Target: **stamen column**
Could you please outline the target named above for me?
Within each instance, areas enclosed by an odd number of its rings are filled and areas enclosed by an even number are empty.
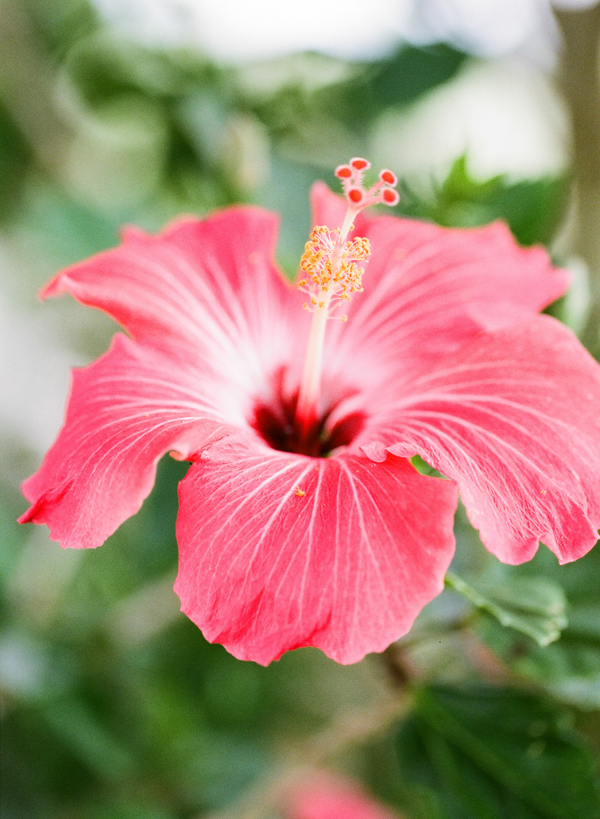
[[[348,165],[339,166],[335,173],[342,182],[345,197],[348,207],[342,226],[332,231],[325,227],[314,227],[300,263],[301,270],[306,277],[297,282],[299,287],[311,297],[304,307],[313,313],[302,379],[296,409],[296,424],[301,437],[308,438],[318,421],[324,342],[327,321],[341,301],[349,301],[353,293],[362,291],[361,279],[365,269],[358,266],[358,262],[366,261],[370,252],[368,240],[362,238],[346,241],[357,214],[369,205],[380,203],[395,205],[400,198],[394,188],[397,183],[395,175],[389,170],[381,171],[378,182],[366,191],[363,186],[363,174],[371,166],[366,159],[353,158]],[[341,320],[345,321],[348,316],[340,315]]]

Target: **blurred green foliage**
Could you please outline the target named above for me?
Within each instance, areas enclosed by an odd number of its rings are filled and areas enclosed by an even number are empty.
[[[477,629],[483,640],[518,674],[535,681],[560,698],[590,709],[600,709],[600,617],[598,609],[598,590],[596,581],[600,567],[600,553],[597,548],[588,555],[573,563],[560,568],[548,552],[541,551],[527,568],[528,576],[543,576],[561,584],[567,596],[568,604],[567,610],[568,624],[558,641],[542,650],[535,642],[515,633],[512,629],[498,629],[487,617],[477,624]],[[517,567],[511,573],[518,582],[524,576],[524,567]]]
[[[21,190],[21,184],[25,170],[31,158],[27,145],[16,128],[4,106],[0,102],[0,222],[5,221],[18,209]]]
[[[344,669],[313,650],[294,651],[267,668],[235,660],[219,646],[211,646],[181,613],[171,587],[176,573],[175,525],[177,486],[187,467],[168,458],[160,464],[156,488],[141,510],[97,552],[63,554],[40,530],[11,523],[24,510],[14,476],[25,477],[36,465],[25,444],[12,442],[5,450],[0,489],[0,655],[3,702],[2,819],[191,819],[241,800],[246,788],[277,765],[282,749],[319,730],[343,710],[369,703],[388,683],[380,657]],[[405,47],[378,62],[352,63],[309,53],[244,68],[219,67],[191,49],[157,50],[130,42],[109,31],[85,0],[3,0],[10,42],[0,42],[17,61],[15,71],[0,70],[0,218],[12,256],[21,259],[22,292],[32,295],[51,270],[114,244],[120,223],[131,221],[153,231],[182,211],[203,212],[238,201],[254,201],[282,212],[279,260],[292,275],[309,229],[308,190],[318,176],[333,184],[332,166],[367,148],[370,128],[388,110],[410,105],[458,73],[467,56],[443,44],[424,49]],[[599,551],[562,568],[545,548],[525,567],[503,567],[487,554],[463,516],[458,515],[455,569],[467,598],[449,589],[428,607],[400,647],[410,681],[413,713],[381,739],[330,761],[363,778],[382,798],[415,819],[591,819],[599,814],[592,746],[597,745],[600,680]],[[429,198],[405,188],[398,212],[448,225],[476,225],[504,218],[521,243],[550,242],[564,214],[570,179],[474,180],[465,157],[457,157],[445,180],[433,186]],[[78,345],[87,355],[95,342],[86,326]],[[55,151],[41,149],[51,138]]]
[[[483,182],[473,178],[469,172],[467,155],[462,155],[456,159],[448,175],[441,185],[435,187],[433,200],[419,199],[411,190],[406,191],[403,210],[407,215],[429,219],[443,225],[457,227],[481,226],[497,219],[507,222],[517,240],[524,245],[550,242],[564,215],[568,199],[568,189],[567,180],[563,178],[545,178],[510,183],[504,176],[497,176]]]
[[[479,686],[475,688],[425,688],[416,692],[414,713],[403,725],[397,738],[401,766],[413,788],[413,815],[427,819],[509,819],[571,819],[575,817],[595,819],[600,816],[600,793],[593,781],[595,761],[572,728],[568,715],[536,696],[517,690]]]
[[[562,587],[548,578],[537,575],[520,577],[511,575],[508,579],[494,576],[474,587],[452,572],[446,574],[446,585],[463,595],[479,609],[488,613],[502,626],[528,635],[539,645],[544,647],[560,638],[562,631],[568,623],[565,613],[566,600]],[[496,575],[495,571],[489,574]]]

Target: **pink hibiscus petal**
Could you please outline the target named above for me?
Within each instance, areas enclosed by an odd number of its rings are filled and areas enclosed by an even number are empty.
[[[286,819],[395,819],[396,814],[370,797],[354,782],[338,775],[322,773],[293,790],[288,797],[284,812]]]
[[[191,218],[178,219],[157,236],[150,236],[137,229],[124,230],[123,244],[71,267],[57,275],[42,291],[42,297],[68,292],[82,303],[104,310],[129,331],[135,339],[168,351],[173,359],[201,357],[223,372],[242,361],[242,368],[255,374],[273,370],[290,357],[291,340],[290,325],[297,314],[297,333],[307,335],[306,320],[300,309],[302,298],[284,279],[273,263],[278,221],[274,215],[255,207],[239,207],[220,212],[203,221]]]
[[[206,398],[199,392],[196,381],[203,379],[198,371],[173,366],[172,360],[117,333],[109,351],[93,365],[73,373],[72,391],[65,425],[38,472],[24,483],[23,492],[32,505],[19,521],[48,524],[51,536],[65,547],[94,547],[100,545],[127,518],[136,513],[153,486],[157,460],[169,450],[175,450],[181,458],[190,458],[204,445],[229,433],[239,420],[231,411],[229,419],[219,408],[218,403],[226,404],[226,396],[219,395],[220,384],[212,384],[205,373],[203,382]]]
[[[470,519],[479,530],[484,544],[505,563],[517,564],[534,557],[540,538],[565,563],[585,554],[597,542],[600,519],[600,368],[568,329],[548,316],[539,316],[523,324],[481,336],[464,349],[442,361],[435,370],[403,385],[405,397],[371,420],[360,441],[365,452],[376,459],[384,457],[385,445],[393,453],[405,456],[417,453],[458,484]]]
[[[417,614],[443,588],[443,578],[455,548],[451,527],[458,493],[453,482],[420,476],[406,460],[389,455],[378,465],[365,457],[346,454],[328,459],[315,459],[278,452],[256,443],[253,447],[220,447],[219,443],[194,464],[180,485],[180,510],[177,527],[181,563],[175,589],[182,602],[182,609],[201,629],[209,641],[222,643],[234,656],[266,664],[290,649],[315,645],[341,664],[359,661],[367,652],[380,651],[409,630]]]
[[[546,251],[542,247],[521,248],[515,242],[506,226],[501,223],[474,229],[448,229],[424,222],[388,216],[360,216],[356,218],[354,235],[367,237],[371,245],[371,254],[363,281],[365,292],[353,300],[347,311],[349,318],[347,325],[334,327],[329,334],[327,358],[333,378],[348,359],[369,370],[368,359],[376,361],[381,379],[389,380],[391,372],[422,369],[436,364],[438,358],[468,342],[483,330],[494,330],[517,323],[538,312],[565,292],[569,278],[566,272],[552,267]],[[312,193],[314,223],[339,224],[345,208],[345,203],[322,183],[315,183]]]

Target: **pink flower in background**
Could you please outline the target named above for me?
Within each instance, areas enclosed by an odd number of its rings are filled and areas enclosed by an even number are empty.
[[[193,463],[181,484],[177,535],[181,559],[175,588],[185,611],[211,641],[221,642],[235,656],[265,664],[290,649],[313,644],[341,663],[350,663],[384,647],[408,631],[421,608],[440,591],[454,548],[452,526],[458,491],[487,548],[507,563],[530,560],[541,538],[565,563],[583,555],[595,544],[600,518],[600,369],[567,328],[538,312],[566,290],[566,273],[552,269],[542,248],[520,249],[502,224],[474,230],[453,230],[390,216],[364,216],[358,212],[372,201],[396,202],[393,173],[384,172],[369,193],[362,187],[363,159],[337,169],[345,190],[345,201],[317,183],[312,195],[316,228],[302,260],[301,295],[274,267],[277,218],[257,207],[232,207],[203,221],[181,218],[155,237],[127,229],[122,245],[63,271],[42,291],[44,296],[68,292],[82,303],[105,310],[127,330],[96,363],[75,372],[65,425],[38,472],[23,485],[31,507],[20,520],[47,524],[64,547],[96,547],[139,508],[151,489],[158,459],[168,452]],[[417,453],[450,479],[424,477],[407,460]],[[345,241],[353,221],[356,239]]]
[[[397,815],[363,792],[355,783],[340,776],[323,773],[294,790],[288,797],[284,815],[288,819],[397,819]]]

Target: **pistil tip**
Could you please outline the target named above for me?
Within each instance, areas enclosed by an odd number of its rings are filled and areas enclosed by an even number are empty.
[[[336,168],[335,172],[335,176],[340,179],[347,179],[351,177],[353,173],[352,168],[348,165],[341,165]]]
[[[398,181],[397,177],[393,172],[388,169],[383,169],[379,175],[380,180],[384,182],[384,183],[393,187],[397,185]]]
[[[357,171],[363,171],[367,170],[371,167],[371,163],[367,160],[359,157],[355,157],[350,160],[350,164],[353,169]]]
[[[360,157],[355,157],[347,164],[338,166],[335,171],[336,177],[341,180],[344,194],[351,211],[355,214],[367,207],[376,204],[385,204],[389,206],[394,206],[398,203],[400,198],[395,188],[398,183],[397,177],[390,169],[382,169],[379,174],[379,181],[366,190],[363,183],[364,173],[371,167],[371,163],[367,160]]]
[[[389,206],[393,206],[397,205],[400,199],[398,192],[394,189],[390,188],[387,188],[382,191],[382,202]]]

